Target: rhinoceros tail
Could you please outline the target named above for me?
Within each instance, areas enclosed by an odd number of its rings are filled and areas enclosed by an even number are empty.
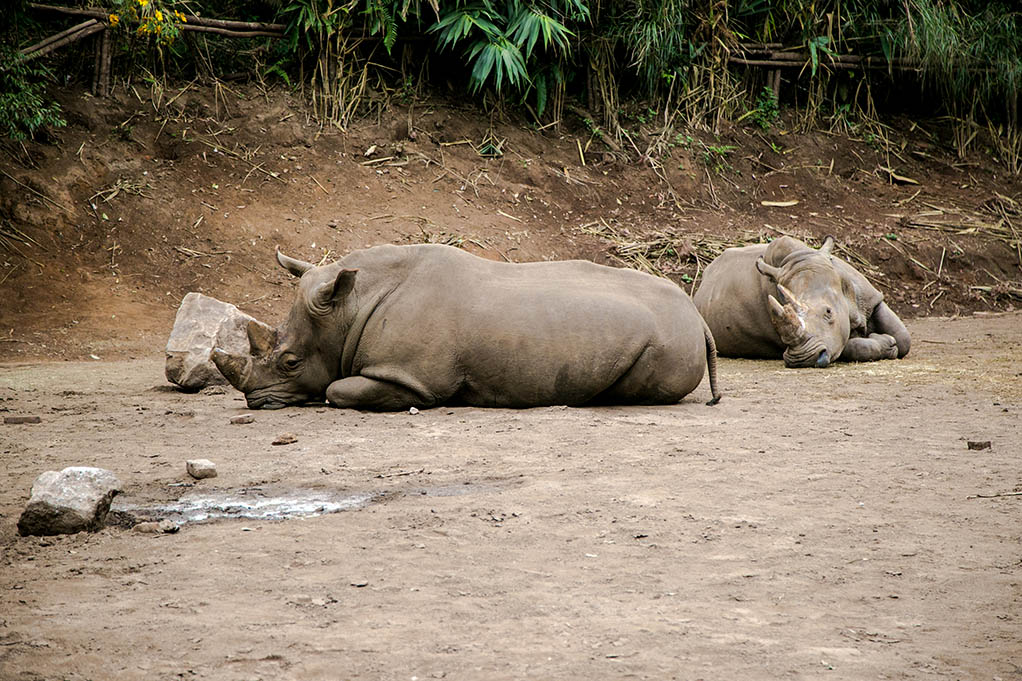
[[[702,322],[703,326],[706,350],[707,370],[710,386],[712,398],[707,404],[707,406],[712,406],[718,403],[722,397],[717,385],[717,351],[714,339],[708,326],[704,319]]]

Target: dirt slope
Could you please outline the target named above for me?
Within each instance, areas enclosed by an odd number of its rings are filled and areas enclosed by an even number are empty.
[[[343,132],[317,127],[290,94],[253,89],[227,94],[188,87],[169,91],[136,87],[101,101],[75,90],[63,94],[69,124],[51,144],[9,145],[0,160],[0,341],[0,359],[145,356],[162,348],[181,297],[192,289],[229,301],[272,323],[281,317],[292,292],[286,274],[271,261],[275,245],[308,260],[332,259],[353,248],[384,242],[445,241],[492,259],[529,260],[576,257],[619,263],[611,249],[667,237],[673,255],[659,260],[659,269],[687,286],[707,262],[707,248],[789,234],[815,239],[834,233],[850,258],[867,271],[902,317],[1011,307],[1022,294],[1020,255],[1010,243],[1020,186],[984,154],[961,162],[938,143],[940,129],[907,137],[893,132],[888,153],[840,136],[735,128],[719,138],[698,132],[657,137],[661,117],[624,119],[632,134],[629,155],[609,149],[573,115],[557,130],[532,131],[520,121],[486,116],[451,102],[418,102],[396,106]],[[895,184],[881,165],[921,184]],[[791,206],[764,206],[761,201],[792,202]]]

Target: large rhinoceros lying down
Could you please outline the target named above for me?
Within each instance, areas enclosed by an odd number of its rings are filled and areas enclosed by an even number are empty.
[[[902,321],[883,301],[883,296],[861,273],[831,253],[834,238],[828,237],[818,251],[796,239],[785,236],[770,243],[728,249],[707,267],[694,301],[712,332],[721,356],[764,358],[782,357],[788,367],[825,367],[838,359],[861,362],[904,357],[909,352],[910,336]]]
[[[278,263],[302,280],[288,319],[277,329],[255,321],[248,323],[251,356],[238,357],[219,350],[213,353],[215,363],[231,384],[245,393],[250,408],[277,408],[326,398],[334,406],[376,410],[394,410],[452,404],[505,407],[607,403],[674,403],[696,388],[707,368],[714,403],[719,397],[715,377],[716,354],[712,337],[688,295],[672,283],[646,274],[577,261],[516,264],[492,262],[446,245],[385,245],[357,251],[332,264],[318,267],[277,253]]]

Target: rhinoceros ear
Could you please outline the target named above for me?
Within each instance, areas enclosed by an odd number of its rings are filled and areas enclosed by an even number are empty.
[[[819,249],[820,252],[826,255],[830,255],[832,250],[835,243],[834,237],[828,234],[825,238],[823,243]]]
[[[310,297],[309,306],[312,313],[318,315],[325,315],[332,311],[351,291],[354,286],[357,269],[341,269],[334,280],[323,283],[315,289]]]
[[[301,277],[306,272],[314,267],[314,264],[289,257],[285,255],[277,249],[276,254],[276,258],[281,267],[288,270],[291,274],[297,277]]]
[[[768,265],[761,255],[756,261],[756,266],[759,272],[767,277],[772,281],[776,283],[781,273],[781,269],[769,264]]]
[[[253,319],[248,322],[247,331],[250,347],[250,354],[254,356],[264,356],[272,352],[277,342],[277,333],[276,329],[266,324]]]

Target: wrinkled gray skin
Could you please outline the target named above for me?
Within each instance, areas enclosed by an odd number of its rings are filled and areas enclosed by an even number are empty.
[[[910,335],[901,320],[883,301],[883,296],[861,273],[831,253],[834,238],[828,237],[818,251],[796,239],[784,237],[770,243],[728,249],[707,267],[694,301],[712,332],[721,356],[763,358],[783,357],[788,367],[825,367],[837,360],[861,362],[904,357],[910,350]]]
[[[697,387],[708,368],[714,402],[719,398],[715,380],[715,353],[712,338],[689,297],[673,283],[645,274],[578,261],[514,264],[488,261],[447,245],[386,246],[356,251],[336,263],[319,267],[277,253],[278,262],[300,279],[298,294],[287,320],[277,329],[255,321],[248,326],[252,356],[238,357],[214,350],[214,360],[225,377],[245,395],[250,408],[277,408],[326,398],[333,406],[373,410],[424,408],[445,404],[504,407],[606,403],[674,403]]]

